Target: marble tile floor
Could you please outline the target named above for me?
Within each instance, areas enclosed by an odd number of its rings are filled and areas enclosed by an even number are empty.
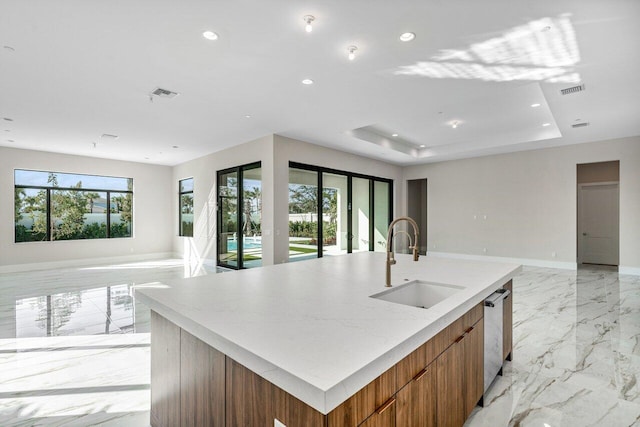
[[[465,427],[504,426],[571,427],[596,426],[617,427],[640,426],[640,296],[640,277],[621,275],[609,268],[588,267],[573,271],[526,267],[514,281],[514,344],[513,361],[505,363],[504,376],[497,378],[485,396],[486,408],[476,407]]]
[[[0,274],[0,426],[148,426],[150,399],[150,310],[133,299],[134,287],[153,286],[167,279],[216,273],[216,268],[188,265],[181,260],[163,260],[137,263]]]
[[[150,286],[171,278],[215,273],[214,269],[186,266],[179,260],[164,260],[144,263],[0,274],[0,426],[149,426],[149,310],[131,297],[135,286]],[[505,364],[504,375],[497,378],[485,397],[486,407],[475,409],[465,427],[502,426],[570,427],[575,426],[640,426],[640,305],[640,277],[618,275],[615,271],[592,268],[573,271],[526,267],[514,281],[514,360]]]

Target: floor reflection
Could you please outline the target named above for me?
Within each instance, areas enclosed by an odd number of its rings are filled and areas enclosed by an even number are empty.
[[[71,426],[101,425],[106,426],[145,426],[149,425],[150,385],[150,310],[135,300],[135,287],[157,286],[171,279],[216,273],[216,268],[186,266],[182,260],[163,260],[137,263],[0,274],[0,426],[25,426],[42,425]]]
[[[16,338],[27,337],[73,335],[84,335],[149,332],[149,315],[148,310],[145,306],[136,304],[133,294],[133,286],[126,284],[78,291],[64,292],[49,295],[20,299],[16,300]]]

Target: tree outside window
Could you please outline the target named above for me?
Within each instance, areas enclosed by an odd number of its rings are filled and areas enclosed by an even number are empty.
[[[66,240],[125,237],[131,237],[132,217],[133,185],[132,179],[38,171],[15,170],[14,216],[15,220],[15,242]]]
[[[194,210],[193,189],[193,178],[187,178],[179,181],[179,227],[179,236],[193,237]]]

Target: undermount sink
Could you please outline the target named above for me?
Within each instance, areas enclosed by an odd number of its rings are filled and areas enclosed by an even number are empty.
[[[455,294],[464,288],[459,286],[435,283],[418,280],[414,280],[385,291],[372,295],[369,297],[395,303],[422,308],[429,308]]]

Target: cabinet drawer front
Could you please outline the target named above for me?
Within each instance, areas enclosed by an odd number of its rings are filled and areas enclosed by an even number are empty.
[[[434,427],[436,423],[436,364],[432,363],[428,368],[426,368],[421,372],[396,394],[396,427]]]
[[[414,378],[414,376],[420,372],[430,363],[427,359],[427,355],[434,352],[428,348],[434,347],[434,341],[430,340],[403,359],[397,364],[396,381],[396,390],[400,389]]]
[[[464,335],[467,330],[483,318],[484,310],[483,303],[481,302],[475,306],[440,332],[433,338],[429,341],[433,341],[432,346],[427,348],[427,363],[431,363],[439,355],[443,353],[446,349],[457,341],[460,337]]]
[[[329,413],[327,417],[328,421],[328,427],[356,427],[387,402],[393,397],[396,391],[396,366],[393,367],[381,375]],[[385,414],[392,411],[384,411]]]

